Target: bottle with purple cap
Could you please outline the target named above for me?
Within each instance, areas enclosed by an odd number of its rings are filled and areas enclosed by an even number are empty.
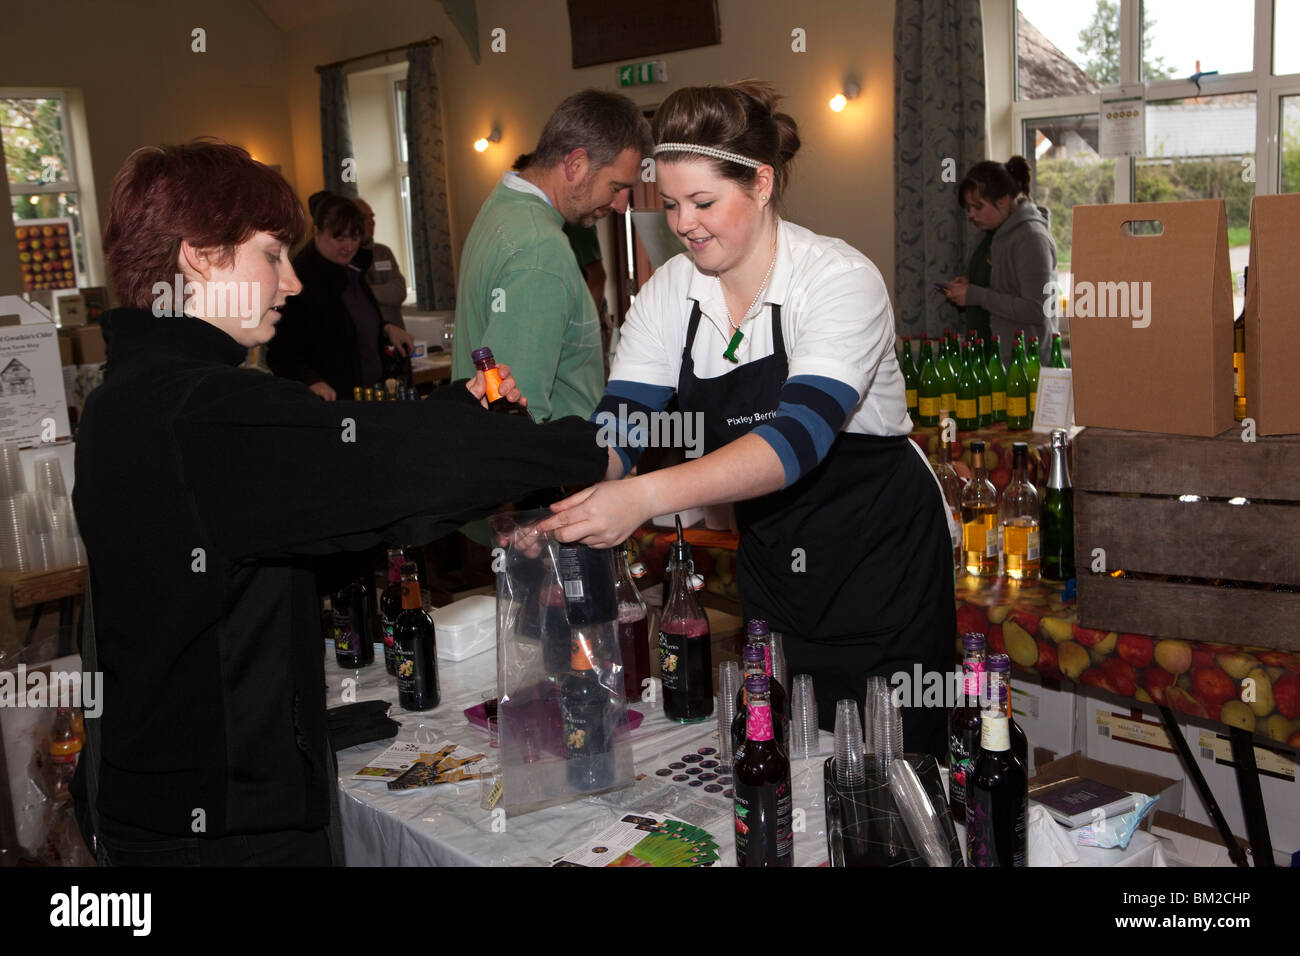
[[[737,865],[741,867],[793,866],[793,807],[790,765],[785,750],[774,738],[774,724],[770,701],[770,681],[764,676],[755,675],[745,678],[748,712],[743,752],[738,754],[734,766],[734,822]]]
[[[771,708],[777,739],[788,754],[790,713],[789,698],[784,688],[774,675],[769,627],[766,620],[755,618],[747,621],[747,642],[742,654],[742,681],[751,674],[749,653],[751,647],[759,649],[762,653],[757,659],[763,667],[753,673],[768,677]],[[743,684],[737,694],[736,709],[738,727],[733,724],[733,745],[738,746],[744,738],[745,692]]]
[[[491,349],[487,347],[481,347],[471,352],[471,357],[477,370],[484,374],[488,410],[508,414],[528,416],[527,410],[521,405],[512,402],[500,394],[501,376]]]
[[[966,823],[966,799],[967,779],[971,772],[978,753],[980,734],[980,697],[983,690],[986,650],[986,637],[978,632],[963,634],[962,642],[964,655],[961,670],[960,696],[950,715],[949,722],[949,755],[951,812],[955,822]]]

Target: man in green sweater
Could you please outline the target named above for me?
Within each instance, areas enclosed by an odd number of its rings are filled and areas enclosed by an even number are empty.
[[[594,304],[563,229],[565,222],[587,227],[613,211],[625,212],[630,191],[652,146],[648,123],[630,98],[591,89],[567,97],[550,117],[534,152],[520,157],[482,205],[462,252],[458,285],[452,378],[473,377],[472,350],[490,346],[498,363],[508,364],[534,418],[540,422],[572,415],[589,418],[602,394],[605,380],[600,325]]]

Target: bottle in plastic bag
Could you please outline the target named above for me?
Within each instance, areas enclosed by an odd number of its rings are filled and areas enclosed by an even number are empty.
[[[578,792],[591,792],[609,788],[615,780],[615,762],[612,746],[614,713],[609,692],[601,683],[595,668],[589,638],[576,634],[571,642],[571,657],[570,670],[561,683],[561,706],[567,779],[570,786]]]
[[[629,563],[626,543],[614,551],[617,574],[615,589],[617,601],[619,643],[624,676],[625,699],[630,703],[640,700],[646,682],[650,677],[650,668],[647,608],[634,579]]]
[[[75,773],[82,742],[73,731],[71,713],[68,707],[57,708],[49,746],[51,766],[52,787],[55,799],[66,798]]]

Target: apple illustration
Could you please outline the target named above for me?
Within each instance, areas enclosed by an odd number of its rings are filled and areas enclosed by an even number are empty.
[[[1073,635],[1075,640],[1085,647],[1090,647],[1100,642],[1106,637],[1108,632],[1100,630],[1091,629],[1082,627],[1076,622],[1072,626]]]
[[[1025,630],[1028,634],[1037,635],[1040,624],[1040,619],[1038,615],[1018,607],[1012,609],[1008,616],[1008,620],[1013,621]]]
[[[1205,718],[1209,716],[1207,709],[1197,700],[1177,685],[1167,688],[1166,693],[1167,702],[1172,709],[1193,716]]]
[[[1056,646],[1048,641],[1037,638],[1038,654],[1034,667],[1039,673],[1049,675],[1059,675],[1058,655]]]
[[[1166,706],[1166,689],[1174,684],[1176,679],[1174,675],[1160,667],[1147,667],[1141,674],[1141,685],[1158,705]]]
[[[1209,708],[1213,705],[1221,706],[1224,702],[1238,696],[1238,684],[1225,672],[1219,667],[1212,665],[1195,669],[1192,673],[1192,694]]]
[[[970,604],[962,604],[957,610],[957,629],[959,634],[976,633],[987,634],[988,622],[983,610]]]
[[[1115,691],[1123,696],[1133,696],[1137,688],[1137,675],[1133,668],[1130,664],[1118,657],[1111,657],[1101,661],[1100,668]]]
[[[1113,693],[1114,689],[1109,683],[1104,673],[1099,668],[1093,667],[1087,669],[1082,672],[1079,678],[1079,682],[1085,685],[1105,690]]]
[[[999,653],[1003,654],[1007,653],[1001,624],[993,624],[990,627],[987,637],[987,645],[989,653]]]
[[[1293,673],[1286,673],[1275,681],[1272,689],[1276,707],[1278,712],[1288,719],[1295,719],[1300,716],[1300,675]]]
[[[1125,633],[1118,636],[1116,650],[1118,657],[1136,669],[1144,668],[1151,663],[1153,656],[1153,639],[1144,635]]]

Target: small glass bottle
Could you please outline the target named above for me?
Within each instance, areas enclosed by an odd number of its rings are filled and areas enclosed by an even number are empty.
[[[1013,445],[1013,467],[1011,480],[1003,490],[999,507],[999,516],[1005,572],[1008,577],[1017,581],[1033,581],[1038,579],[1040,568],[1040,501],[1037,490],[1027,478],[1028,444],[1016,441]]]
[[[961,348],[962,361],[957,394],[956,420],[958,429],[967,432],[976,430],[979,426],[979,395],[980,383],[974,369],[976,363],[971,353],[970,343],[964,343]]]
[[[998,571],[998,501],[996,489],[988,479],[984,460],[985,444],[982,440],[971,441],[973,476],[962,491],[961,510],[963,562],[966,573],[982,577],[995,577]]]
[[[941,382],[937,361],[931,351],[931,343],[927,338],[923,338],[920,351],[921,369],[918,380],[918,424],[924,427],[937,427],[940,420]]]
[[[788,867],[793,865],[793,798],[789,758],[775,738],[769,693],[770,683],[766,677],[753,676],[746,679],[748,714],[745,744],[733,767],[735,842],[738,867]]]
[[[628,543],[615,549],[616,567],[615,589],[618,608],[619,643],[624,674],[624,686],[626,699],[629,704],[640,701],[651,675],[650,667],[647,606],[633,577],[628,558]]]
[[[501,376],[491,349],[486,346],[473,350],[471,356],[476,368],[484,374],[488,407],[491,411],[508,414],[528,416],[527,410],[521,405],[511,402],[500,394]]]
[[[1007,373],[1000,354],[1000,337],[994,334],[991,345],[991,353],[987,366],[992,387],[992,411],[994,423],[1005,423],[1007,419]]]
[[[714,697],[710,631],[707,617],[700,604],[691,581],[694,569],[689,546],[685,541],[679,516],[677,522],[677,540],[671,546],[672,572],[661,618],[658,645],[664,711],[666,718],[682,723],[692,723],[707,719],[713,714]]]
[[[440,685],[438,668],[435,629],[429,614],[424,610],[416,564],[406,561],[401,568],[402,592],[402,611],[394,625],[395,662],[397,674],[399,705],[407,710],[422,711],[436,708],[440,702]]]
[[[1029,401],[1029,381],[1022,338],[1017,337],[1014,347],[1011,367],[1007,375],[1007,406],[1006,419],[1009,430],[1028,430],[1032,423]]]
[[[910,336],[903,336],[901,344],[901,357],[900,366],[904,379],[907,410],[914,424],[919,424],[919,407],[918,403],[919,373],[913,361]]]
[[[993,389],[992,382],[987,365],[983,359],[984,351],[984,339],[976,339],[972,352],[971,361],[978,383],[978,408],[979,428],[989,428],[993,423]]]
[[[962,635],[963,659],[961,666],[961,698],[950,714],[948,723],[949,741],[950,800],[952,816],[956,823],[966,823],[965,800],[967,781],[978,753],[980,726],[980,698],[984,691],[985,660],[987,643],[984,635],[976,631]]]

